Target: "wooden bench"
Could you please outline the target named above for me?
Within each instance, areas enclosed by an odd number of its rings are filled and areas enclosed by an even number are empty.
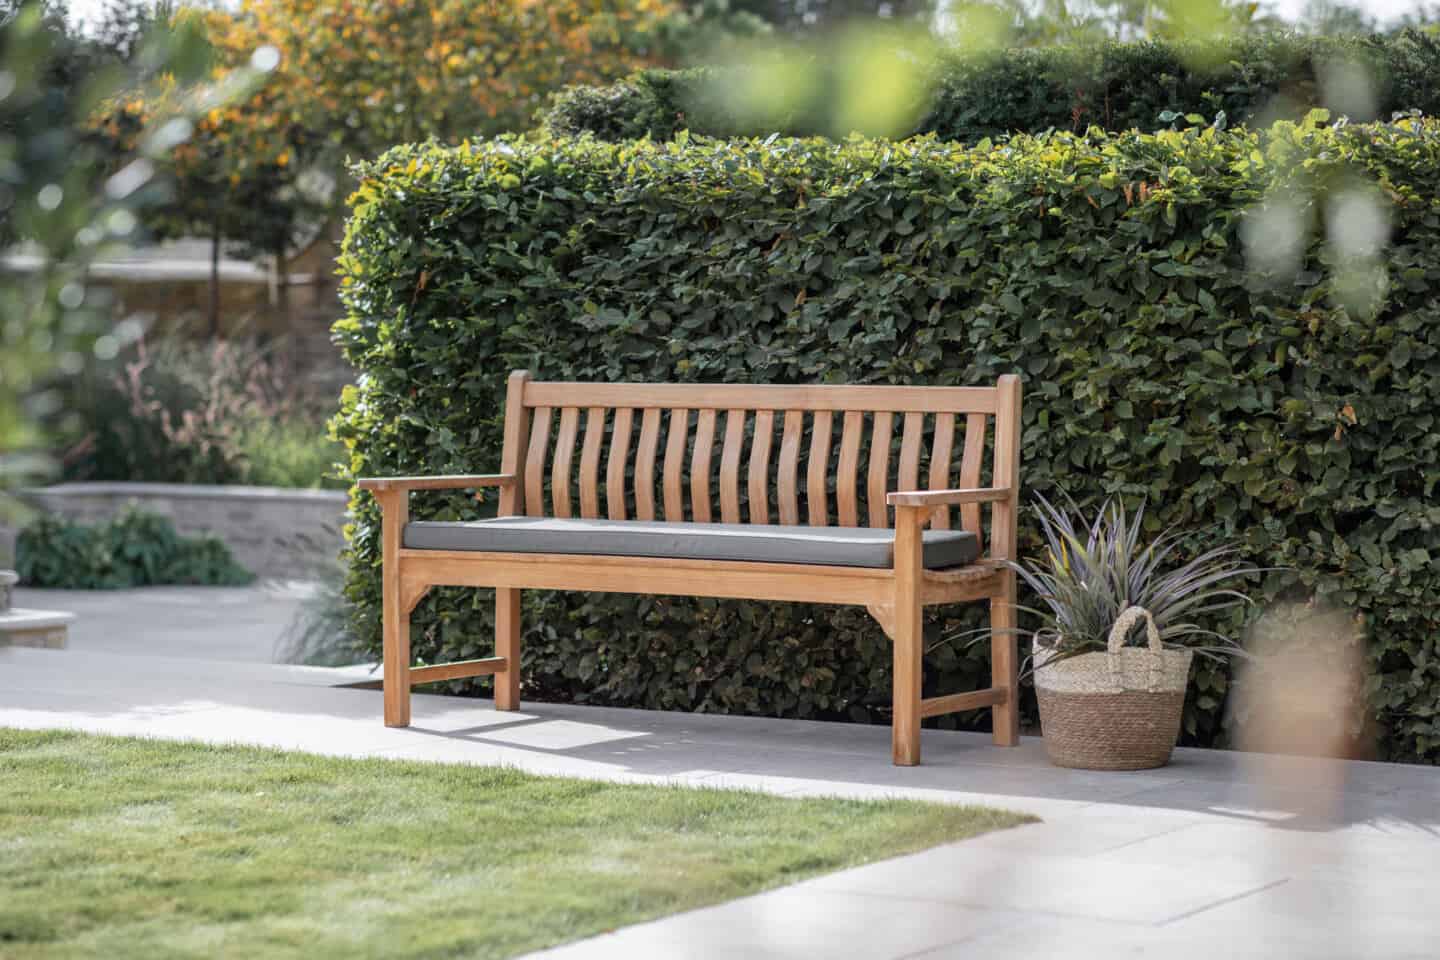
[[[520,702],[521,589],[571,590],[865,605],[893,642],[893,760],[898,765],[918,764],[922,718],[989,706],[997,746],[1018,742],[1014,575],[1003,562],[1014,557],[1019,479],[1020,381],[1003,375],[994,387],[943,387],[539,383],[520,370],[509,377],[499,474],[362,479],[382,507],[384,714],[388,726],[408,726],[412,685],[493,673],[496,710],[516,710]],[[923,606],[981,600],[990,601],[992,680],[989,689],[922,698]],[[465,662],[412,666],[409,615],[432,586],[496,587],[496,656]],[[410,491],[497,487],[498,518],[467,524],[409,523]],[[972,561],[936,568],[975,548],[984,551]],[[579,519],[573,516],[572,494],[578,484]],[[718,473],[713,466],[721,420]]]

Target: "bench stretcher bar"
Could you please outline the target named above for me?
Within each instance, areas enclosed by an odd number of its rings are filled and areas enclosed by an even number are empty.
[[[503,672],[508,669],[508,660],[502,656],[424,666],[410,666],[409,671],[409,681],[411,686],[426,683],[479,676],[485,676]]]
[[[921,703],[920,714],[922,718],[989,707],[1008,703],[1009,691],[1003,687],[992,687],[974,691],[923,699]]]

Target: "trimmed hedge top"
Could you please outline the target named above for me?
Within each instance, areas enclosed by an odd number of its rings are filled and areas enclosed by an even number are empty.
[[[1440,39],[1417,29],[1389,36],[1331,38],[1270,34],[1235,39],[1223,48],[1152,41],[1012,50],[1002,56],[952,55],[941,60],[931,106],[912,132],[967,143],[1011,133],[1087,129],[1152,131],[1167,126],[1160,114],[1201,115],[1208,123],[1223,111],[1231,124],[1247,122],[1259,115],[1299,118],[1312,106],[1325,106],[1356,121],[1390,118],[1396,112],[1419,110],[1426,115],[1440,115]],[[779,122],[759,128],[728,101],[729,69],[698,68],[687,70],[647,70],[607,87],[569,87],[539,117],[542,128],[555,135],[575,136],[588,132],[603,140],[672,139],[680,129],[715,137],[765,136],[773,132],[800,137],[825,133],[829,110],[823,85]],[[1328,84],[1335,68],[1347,64],[1360,68],[1373,79],[1373,101]]]
[[[1221,533],[1239,540],[1249,560],[1274,568],[1261,598],[1325,596],[1365,619],[1374,712],[1389,757],[1440,758],[1440,569],[1440,409],[1440,196],[1440,125],[1421,123],[1326,127],[1319,117],[1260,133],[1249,130],[1028,136],[972,149],[922,138],[903,143],[807,140],[603,144],[592,139],[401,147],[357,169],[360,183],[340,265],[348,314],[334,332],[361,379],[347,394],[335,430],[351,446],[353,475],[466,472],[498,466],[506,371],[525,366],[545,380],[980,384],[1016,370],[1027,379],[1022,474],[1026,491],[1066,490],[1089,509],[1111,494],[1148,503],[1151,529],[1176,525],[1197,550]],[[526,683],[538,694],[653,707],[808,716],[883,717],[889,696],[889,645],[862,609],[527,592]],[[426,662],[487,655],[490,607],[472,591],[439,591],[416,612],[415,655]],[[379,520],[369,497],[356,497],[348,593],[360,606],[359,632],[379,650]],[[988,683],[983,649],[941,642],[926,657],[926,696]],[[1199,670],[1185,717],[1188,742],[1217,741],[1228,679],[1208,666]],[[476,506],[461,496],[417,497],[417,517],[472,518]],[[971,622],[974,609],[953,608],[930,622],[934,635]]]

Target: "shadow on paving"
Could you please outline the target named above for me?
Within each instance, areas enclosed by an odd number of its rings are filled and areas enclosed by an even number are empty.
[[[365,677],[364,667],[347,670],[8,648],[0,650],[0,726],[78,728],[98,732],[253,744],[339,755],[512,765],[534,772],[613,779],[660,779],[789,793],[883,796],[905,795],[952,802],[988,803],[1047,816],[1118,805],[1159,815],[1214,818],[1287,830],[1326,830],[1355,825],[1440,835],[1440,771],[1427,767],[1179,748],[1170,766],[1150,771],[1116,773],[1059,769],[1049,764],[1039,739],[1027,737],[1017,749],[994,748],[985,734],[924,730],[922,766],[909,768],[891,766],[889,727],[768,718],[695,714],[528,702],[516,713],[497,713],[489,700],[421,694],[414,697],[413,726],[401,730],[383,727],[379,691],[335,686]]]

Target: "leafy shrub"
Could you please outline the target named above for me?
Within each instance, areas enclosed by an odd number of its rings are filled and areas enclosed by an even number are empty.
[[[304,488],[339,484],[330,474],[343,452],[324,427],[323,403],[295,385],[297,377],[263,345],[249,341],[192,342],[166,338],[150,344],[141,341],[109,374],[89,383],[76,407],[81,438],[65,456],[65,476],[70,480],[161,482],[209,484],[248,484]]]
[[[238,443],[245,484],[294,488],[341,488],[344,484],[336,475],[337,466],[344,457],[344,447],[331,438],[323,421],[310,415],[272,420],[252,415],[243,422],[239,432]]]
[[[179,537],[169,518],[129,508],[107,522],[93,526],[78,524],[53,515],[43,516],[20,531],[16,545],[16,566],[23,582],[29,586],[68,589],[120,589],[153,585],[241,585],[253,582],[253,575],[238,565],[223,542],[209,535],[192,538]]]
[[[995,55],[948,55],[937,66],[932,105],[912,132],[968,143],[1011,133],[1087,129],[1152,131],[1168,125],[1161,113],[1214,118],[1223,112],[1231,124],[1265,116],[1301,118],[1311,106],[1325,105],[1360,122],[1416,108],[1428,115],[1440,113],[1440,38],[1416,29],[1385,37],[1304,37],[1272,33],[1237,37],[1222,47],[1152,41],[1022,49]],[[573,136],[588,132],[603,140],[670,139],[681,129],[710,137],[824,134],[834,85],[819,84],[781,120],[752,120],[727,99],[735,78],[726,68],[698,68],[678,71],[651,69],[606,87],[573,87],[557,94],[540,118],[542,128],[556,135]],[[1348,66],[1373,78],[1373,103],[1343,87],[1337,70]]]
[[[1173,559],[1182,563],[1222,537],[1271,574],[1257,600],[1320,595],[1365,620],[1374,716],[1388,757],[1440,758],[1440,607],[1437,394],[1440,383],[1440,206],[1440,126],[1429,123],[1325,127],[1320,117],[1267,130],[1020,136],[1003,146],[851,141],[497,142],[468,147],[404,146],[363,167],[341,263],[347,313],[334,330],[361,379],[347,392],[334,429],[350,445],[353,476],[497,469],[506,371],[525,366],[544,379],[713,382],[979,384],[1016,370],[1026,379],[1022,477],[1027,492],[1067,491],[1092,512],[1108,497],[1148,502],[1147,536],[1172,525],[1184,535]],[[890,645],[863,609],[526,592],[526,675],[532,693],[636,706],[806,716],[884,717],[889,697]],[[416,657],[434,662],[484,655],[492,637],[490,598],[474,590],[437,590],[415,613]],[[379,522],[370,497],[355,497],[348,586],[360,637],[379,652]],[[987,683],[986,651],[940,642],[926,656],[927,695]],[[1228,675],[1209,664],[1198,667],[1185,719],[1188,742],[1217,742]],[[475,517],[478,508],[464,496],[426,493],[412,500],[417,518]],[[1344,239],[1359,222],[1390,236],[1382,259]],[[1021,517],[1022,556],[1036,548],[1034,517]],[[1238,613],[1205,625],[1233,636],[1243,627]],[[1370,184],[1358,208],[1346,185]]]

